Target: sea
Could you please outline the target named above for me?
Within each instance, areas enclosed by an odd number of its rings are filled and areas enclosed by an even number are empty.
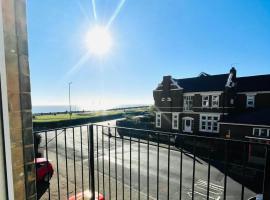
[[[50,105],[34,106],[33,104],[32,111],[34,114],[39,113],[48,113],[61,112],[65,112],[70,110],[68,109],[70,109],[68,105],[64,106],[66,105]],[[74,111],[81,111],[81,109],[77,106],[73,106],[70,108]]]
[[[64,112],[69,111],[69,109],[70,109],[68,105],[41,105],[37,106],[33,105],[32,110],[33,114],[42,113],[47,113]],[[113,109],[117,109],[133,107],[142,106],[150,106],[146,104],[133,104],[131,105],[124,105],[116,106],[106,107],[106,110]],[[71,108],[72,111],[93,111],[98,109],[92,109],[92,110],[81,108],[83,107],[72,105]]]

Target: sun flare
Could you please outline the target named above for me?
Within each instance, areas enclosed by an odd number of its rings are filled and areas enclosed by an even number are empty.
[[[112,39],[110,33],[106,27],[98,26],[94,26],[87,34],[86,39],[87,47],[90,53],[96,55],[100,56],[106,54],[110,49],[112,45]]]

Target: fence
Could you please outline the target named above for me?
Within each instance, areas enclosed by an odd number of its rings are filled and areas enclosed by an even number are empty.
[[[103,194],[106,199],[191,199],[248,199],[258,193],[264,193],[265,199],[269,199],[269,153],[269,144],[249,141],[242,141],[219,138],[212,138],[195,135],[170,133],[121,127],[112,127],[95,124],[51,130],[34,133],[40,135],[42,139],[38,149],[48,162],[43,163],[43,170],[49,167],[50,162],[55,169],[49,184],[48,177],[41,173],[40,165],[37,165],[38,195],[40,199],[67,199],[88,189],[92,194],[93,199],[99,194]],[[251,150],[255,148],[265,153],[259,154],[264,162],[261,166],[250,162]]]

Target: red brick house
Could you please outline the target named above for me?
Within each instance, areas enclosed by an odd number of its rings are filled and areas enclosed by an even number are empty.
[[[180,132],[194,134],[201,134],[209,136],[216,136],[235,138],[245,138],[246,136],[265,137],[270,137],[270,75],[263,75],[243,77],[237,77],[236,69],[232,68],[229,73],[216,75],[210,75],[202,72],[198,77],[181,79],[175,79],[170,76],[164,76],[162,81],[153,92],[156,111],[156,116],[155,125],[158,130],[176,132]]]

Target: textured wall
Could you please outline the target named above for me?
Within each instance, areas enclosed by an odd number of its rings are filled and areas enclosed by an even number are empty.
[[[36,199],[34,152],[32,129],[31,97],[30,90],[30,79],[28,59],[27,26],[26,28],[26,4],[25,0],[1,0],[3,17],[5,59],[7,83],[8,105],[9,119],[12,159],[13,166],[12,166],[14,185],[14,195],[16,200],[25,199]]]

